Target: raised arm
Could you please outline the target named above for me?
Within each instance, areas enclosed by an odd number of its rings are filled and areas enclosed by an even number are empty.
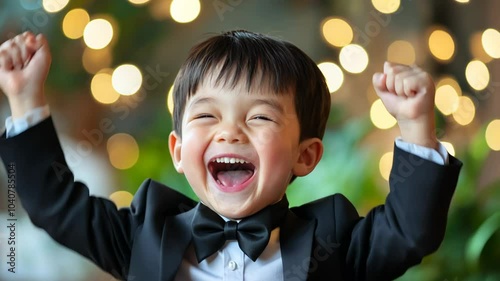
[[[90,259],[102,268],[117,277],[123,278],[127,272],[134,231],[142,221],[143,213],[141,198],[135,201],[138,206],[134,210],[124,209],[118,211],[111,201],[90,196],[88,189],[83,183],[75,182],[72,173],[68,168],[55,130],[50,118],[12,138],[0,137],[0,155],[5,165],[15,171],[16,175],[15,189],[24,207],[33,223],[47,231],[55,240]],[[0,45],[0,88],[8,98],[13,118],[21,118],[31,111],[45,105],[44,84],[50,67],[51,57],[47,41],[42,35],[36,36],[27,32]]]
[[[443,239],[446,227],[449,206],[456,186],[461,163],[450,155],[444,155],[447,162],[437,163],[403,150],[396,146],[391,174],[389,179],[390,191],[385,203],[369,212],[366,217],[357,222],[353,230],[347,253],[347,262],[352,271],[347,275],[354,280],[391,280],[402,274],[410,267],[421,262],[424,257],[437,250]],[[402,141],[419,146],[425,149],[438,150],[440,145],[435,135],[434,114],[434,102],[435,90],[433,82],[429,75],[418,67],[385,63],[383,73],[374,74],[373,83],[377,93],[390,113],[397,119],[401,132]]]

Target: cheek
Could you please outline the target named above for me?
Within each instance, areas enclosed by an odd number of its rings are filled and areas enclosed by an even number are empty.
[[[289,165],[293,156],[293,144],[290,138],[289,134],[283,131],[282,133],[277,133],[271,130],[267,130],[259,133],[256,140],[254,145],[259,152],[260,156],[267,159],[268,163],[274,163],[274,165]]]
[[[181,155],[183,162],[183,166],[187,165],[191,166],[196,165],[203,165],[203,159],[204,153],[208,143],[207,140],[207,135],[209,134],[199,131],[187,131],[183,136],[183,146],[181,151]]]

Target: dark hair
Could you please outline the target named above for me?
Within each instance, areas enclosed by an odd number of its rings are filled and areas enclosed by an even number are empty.
[[[324,77],[314,61],[293,44],[264,35],[242,30],[236,30],[214,36],[198,44],[191,49],[187,59],[181,68],[175,80],[173,94],[174,106],[173,119],[175,132],[182,137],[182,120],[187,99],[195,94],[200,83],[209,76],[214,75],[216,85],[223,82],[223,86],[235,87],[242,79],[246,79],[247,89],[261,86],[263,82],[276,94],[294,93],[295,107],[300,126],[300,141],[309,138],[317,137],[321,139],[323,137],[330,109],[330,95]]]

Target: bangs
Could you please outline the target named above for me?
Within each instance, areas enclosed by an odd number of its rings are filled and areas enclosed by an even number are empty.
[[[260,35],[241,31],[234,31],[225,35],[216,37],[203,43],[193,50],[182,70],[182,74],[176,82],[180,86],[178,90],[188,97],[192,96],[204,79],[211,79],[215,86],[233,88],[240,83],[245,83],[248,91],[255,89],[265,88],[276,94],[284,93],[296,88],[296,78],[298,74],[298,68],[294,63],[293,55],[284,43],[275,44],[276,42]]]

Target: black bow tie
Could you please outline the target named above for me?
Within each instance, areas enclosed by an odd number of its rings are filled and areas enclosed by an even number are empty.
[[[217,251],[224,245],[227,240],[237,240],[240,248],[248,257],[254,261],[257,259],[266,247],[269,241],[271,231],[281,223],[284,219],[288,210],[288,202],[285,196],[281,201],[273,205],[267,207],[255,214],[241,220],[239,223],[235,221],[229,221],[225,222],[219,215],[204,205],[200,203],[193,217],[192,225],[193,233],[193,242],[198,262],[200,262]]]

